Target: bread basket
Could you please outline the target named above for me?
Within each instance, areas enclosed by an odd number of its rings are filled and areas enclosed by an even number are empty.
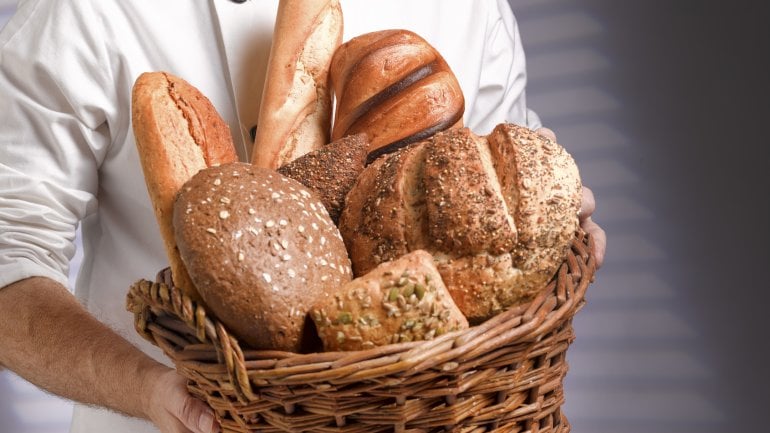
[[[572,318],[583,304],[586,290],[593,278],[596,266],[592,252],[592,238],[578,232],[567,258],[552,281],[532,303],[508,310],[481,324],[466,330],[445,334],[433,340],[395,344],[363,351],[302,354],[272,351],[254,351],[242,346],[218,320],[172,285],[169,270],[160,271],[155,282],[141,280],[130,286],[126,306],[135,316],[135,328],[143,337],[159,347],[172,359],[180,373],[187,378],[190,392],[207,402],[215,410],[223,432],[465,432],[568,432],[570,427],[560,408],[564,401],[563,379],[567,371],[566,352],[573,339]]]

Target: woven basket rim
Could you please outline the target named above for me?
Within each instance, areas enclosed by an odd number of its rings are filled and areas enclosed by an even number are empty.
[[[258,399],[254,386],[313,384],[317,387],[353,383],[363,380],[379,380],[392,381],[394,385],[427,370],[451,371],[462,364],[464,368],[474,367],[463,363],[477,363],[496,348],[516,342],[532,341],[536,343],[541,336],[555,329],[570,318],[582,307],[587,286],[593,281],[596,265],[593,249],[593,239],[586,233],[578,231],[569,254],[550,283],[530,303],[509,309],[476,326],[442,335],[432,340],[393,344],[360,351],[342,352],[322,352],[306,354],[268,350],[248,350],[203,306],[173,286],[169,269],[159,271],[155,281],[141,279],[130,286],[126,300],[127,309],[135,315],[135,330],[144,338],[162,349],[182,373],[191,378],[201,379],[201,373],[226,376],[239,399],[245,403]],[[528,350],[538,350],[537,344],[532,344]],[[216,356],[211,350],[213,344]]]

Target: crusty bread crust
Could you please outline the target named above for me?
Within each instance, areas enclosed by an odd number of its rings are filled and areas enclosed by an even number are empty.
[[[442,278],[460,309],[472,323],[480,322],[513,305],[529,301],[543,288],[565,258],[578,226],[577,212],[580,206],[581,186],[578,170],[573,159],[561,146],[525,128],[510,124],[501,124],[488,137],[479,137],[466,128],[440,132],[429,141],[416,144],[379,159],[365,169],[348,195],[339,226],[352,260],[355,276],[363,275],[381,263],[392,260],[417,249],[424,249],[433,255]]]
[[[279,173],[293,179],[314,190],[325,206],[332,220],[337,224],[344,205],[345,197],[355,182],[365,165],[368,142],[364,134],[358,134],[344,137],[324,146],[320,149],[304,155],[278,169]]]
[[[464,110],[464,97],[458,82],[449,66],[437,50],[421,37],[412,32],[404,30],[386,30],[364,34],[352,39],[341,46],[334,55],[330,75],[337,102],[332,139],[355,133],[366,133],[370,141],[369,162],[380,155],[428,138],[437,132],[453,127],[462,126],[462,117]]]
[[[342,12],[338,0],[281,0],[279,4],[255,139],[251,162],[257,166],[275,169],[328,143],[331,125],[332,101],[328,75],[332,55],[342,41],[343,23]]]
[[[179,257],[172,224],[173,203],[175,196],[183,184],[200,170],[209,166],[235,161],[237,157],[228,125],[222,120],[209,100],[196,88],[184,80],[165,72],[148,72],[139,76],[132,89],[132,117],[133,129],[139,157],[172,272],[175,285],[195,299],[200,299]]]
[[[374,347],[403,342],[433,339],[445,333],[468,328],[468,322],[456,305],[443,283],[430,254],[421,250],[416,250],[393,261],[383,263],[368,273],[340,287],[311,308],[310,316],[315,323],[325,351],[343,351],[370,349]]]
[[[173,221],[181,255],[193,280],[209,308],[222,323],[251,348],[282,350],[296,352],[313,350],[310,328],[306,327],[306,318],[309,308],[352,278],[350,263],[342,239],[317,196],[301,184],[274,171],[244,163],[232,163],[202,170],[184,185],[175,204]]]

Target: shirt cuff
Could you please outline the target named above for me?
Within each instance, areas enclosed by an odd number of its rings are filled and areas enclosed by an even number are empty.
[[[5,264],[0,265],[0,291],[9,285],[27,278],[36,277],[44,277],[55,281],[62,285],[69,290],[69,280],[67,276],[27,259],[21,259],[13,263]]]

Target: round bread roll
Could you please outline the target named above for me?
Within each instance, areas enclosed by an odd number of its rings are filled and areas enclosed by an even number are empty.
[[[330,297],[326,298],[311,309],[311,314],[326,351],[338,351],[361,350],[394,343],[432,339],[445,333],[468,328],[468,322],[455,304],[443,283],[430,254],[421,250],[416,250],[396,260],[383,263],[365,275],[344,285]]]
[[[471,323],[478,323],[511,306],[529,301],[547,284],[565,258],[578,227],[578,212],[581,200],[581,184],[577,166],[572,158],[560,145],[528,129],[511,124],[501,124],[487,137],[477,136],[466,128],[441,132],[428,141],[413,145],[398,152],[379,159],[365,169],[348,195],[339,226],[352,260],[355,276],[363,275],[381,263],[395,259],[410,251],[422,249],[432,253],[443,280],[459,307]]]
[[[306,315],[311,306],[351,279],[350,263],[340,235],[321,202],[300,183],[268,169],[259,168],[246,163],[233,163],[202,170],[183,186],[175,202],[173,220],[180,254],[193,282],[209,308],[228,329],[254,349],[272,349],[299,352],[310,348],[312,328],[306,328]]]

